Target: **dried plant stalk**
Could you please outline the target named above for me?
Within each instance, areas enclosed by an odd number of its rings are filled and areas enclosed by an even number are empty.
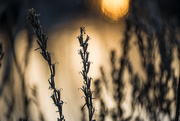
[[[83,48],[79,50],[79,53],[81,57],[83,65],[83,68],[81,72],[80,73],[82,74],[84,81],[83,80],[84,85],[80,88],[83,92],[84,93],[85,103],[83,107],[82,106],[82,110],[86,104],[87,107],[89,112],[89,121],[92,121],[92,118],[95,111],[95,108],[93,106],[92,99],[95,99],[93,98],[92,97],[91,84],[92,78],[90,77],[88,77],[88,73],[90,68],[91,62],[87,59],[89,59],[89,52],[87,50],[88,46],[88,42],[90,38],[89,38],[88,34],[85,40],[83,40],[83,36],[86,34],[85,31],[85,27],[80,27],[80,33],[81,33],[78,37],[80,45]],[[95,121],[94,119],[93,121]]]
[[[49,84],[50,84],[49,89],[53,90],[53,93],[51,97],[56,107],[57,105],[58,109],[58,110],[60,118],[56,119],[59,121],[65,121],[64,116],[62,113],[62,107],[64,102],[61,100],[60,91],[61,90],[56,89],[55,86],[55,78],[54,80],[55,74],[55,64],[56,63],[52,64],[51,59],[51,52],[50,54],[47,50],[47,40],[49,39],[42,30],[42,28],[40,24],[40,20],[38,20],[38,18],[39,14],[36,14],[36,12],[33,8],[28,10],[27,17],[32,26],[35,28],[34,34],[36,35],[38,39],[37,38],[37,42],[39,46],[40,47],[34,50],[36,50],[40,49],[41,51],[40,53],[43,57],[48,63],[51,74],[51,76],[48,80]]]

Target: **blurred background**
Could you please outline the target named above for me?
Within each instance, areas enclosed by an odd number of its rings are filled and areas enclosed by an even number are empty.
[[[52,1],[46,0],[0,0],[0,46],[0,82],[0,121],[53,121],[58,119],[57,107],[55,107],[51,98],[52,90],[49,90],[49,85],[48,80],[50,77],[50,71],[47,63],[40,54],[40,50],[34,51],[38,47],[34,33],[34,29],[27,19],[27,9],[34,8],[40,15],[39,19],[43,30],[50,38],[47,43],[48,51],[53,53],[52,58],[53,63],[58,62],[56,65],[56,71],[55,82],[58,89],[62,88],[61,95],[62,100],[68,104],[63,104],[63,113],[67,121],[86,121],[88,117],[86,106],[83,111],[81,109],[85,102],[83,97],[83,92],[77,89],[82,87],[83,83],[83,77],[79,73],[82,69],[81,57],[77,54],[80,47],[77,37],[80,35],[80,27],[84,26],[86,30],[86,34],[90,36],[88,51],[90,52],[89,60],[93,62],[90,68],[89,76],[93,78],[92,84],[93,96],[96,98],[93,103],[96,110],[93,119],[100,121],[178,121],[179,113],[180,90],[179,85],[180,33],[180,1],[178,0],[56,0]]]

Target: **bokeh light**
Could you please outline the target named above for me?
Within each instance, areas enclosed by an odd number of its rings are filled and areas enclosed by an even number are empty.
[[[129,9],[129,0],[102,0],[101,7],[102,11],[106,16],[115,21],[116,21],[120,18],[127,14]]]

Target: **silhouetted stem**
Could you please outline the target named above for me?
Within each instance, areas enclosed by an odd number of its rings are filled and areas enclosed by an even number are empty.
[[[91,83],[92,78],[87,76],[89,75],[88,74],[90,67],[91,62],[88,60],[89,54],[89,52],[87,52],[88,44],[89,36],[87,35],[86,39],[84,42],[83,37],[85,33],[85,29],[84,27],[80,27],[80,34],[81,32],[80,36],[78,36],[79,41],[80,45],[83,48],[79,50],[79,53],[81,57],[83,64],[83,69],[81,73],[83,77],[84,81],[84,84],[81,89],[83,92],[85,96],[84,95],[85,99],[85,103],[83,107],[82,108],[86,105],[88,109],[89,113],[89,121],[92,121],[92,119],[95,109],[93,107],[92,99]]]
[[[51,97],[56,107],[57,105],[58,109],[58,110],[60,118],[56,119],[59,121],[65,121],[64,116],[62,113],[62,106],[64,102],[61,99],[60,94],[60,90],[57,90],[55,87],[55,78],[54,80],[55,72],[55,64],[52,64],[51,59],[51,52],[50,54],[47,50],[47,41],[49,38],[45,36],[45,34],[41,29],[40,21],[38,19],[39,14],[36,14],[35,10],[33,8],[28,10],[28,14],[27,18],[28,18],[31,24],[35,29],[35,32],[34,32],[38,39],[37,42],[39,46],[40,47],[35,50],[39,49],[42,51],[40,52],[43,57],[48,63],[51,74],[51,76],[49,80],[48,80],[50,85],[49,88],[53,90],[53,93]]]

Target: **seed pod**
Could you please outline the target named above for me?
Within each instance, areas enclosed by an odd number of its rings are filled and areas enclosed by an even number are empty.
[[[40,52],[40,53],[47,62],[48,60],[48,59],[45,53],[44,52]]]
[[[83,46],[83,36],[79,35],[81,36],[78,36],[79,42],[81,47],[82,44]]]
[[[85,44],[87,44],[88,40],[90,39],[88,35],[87,35],[86,39],[84,43]]]
[[[84,60],[82,50],[80,48],[79,54],[81,55],[81,59]]]
[[[54,77],[55,76],[51,75],[51,86],[54,90],[55,86],[54,81]]]
[[[57,104],[55,98],[54,93],[51,97],[55,105]]]
[[[84,70],[86,73],[86,62],[84,60],[83,63]]]
[[[89,52],[86,52],[86,59],[85,61],[87,64],[89,56]]]
[[[52,64],[52,75],[55,76],[55,64]]]
[[[90,63],[92,62],[88,62],[87,64],[87,68],[86,73],[88,73],[90,68]]]
[[[51,64],[51,56],[50,55],[51,53],[46,52],[47,58],[47,60],[50,67]]]
[[[58,98],[57,99],[59,103],[60,100],[60,91],[58,89],[57,94],[58,92]]]
[[[87,75],[85,71],[83,71],[83,73],[81,71],[82,76],[83,74],[83,79],[87,82]]]
[[[90,89],[91,83],[92,78],[88,78],[87,88]]]
[[[86,53],[88,45],[88,43],[86,44],[84,44],[83,49],[84,53]]]

